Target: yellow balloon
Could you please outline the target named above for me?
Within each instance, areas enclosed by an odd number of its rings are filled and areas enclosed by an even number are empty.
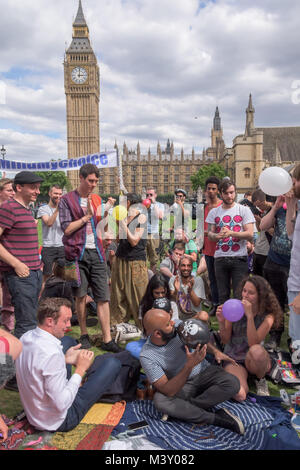
[[[128,214],[127,211],[127,210],[124,206],[118,205],[113,208],[112,215],[115,220],[120,221],[126,218]]]

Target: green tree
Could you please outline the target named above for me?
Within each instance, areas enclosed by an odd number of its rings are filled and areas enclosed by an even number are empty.
[[[69,180],[64,172],[60,171],[57,172],[53,171],[50,171],[46,172],[35,172],[44,180],[41,184],[40,189],[41,196],[43,199],[47,196],[48,196],[49,189],[54,185],[59,185],[63,190],[64,188],[68,191],[72,190],[71,189],[71,185]]]
[[[222,166],[216,163],[215,163],[204,165],[198,170],[199,171],[191,176],[192,187],[195,192],[197,190],[199,186],[203,189],[204,189],[206,179],[211,176],[215,176],[220,179],[220,180],[226,176],[226,172]]]

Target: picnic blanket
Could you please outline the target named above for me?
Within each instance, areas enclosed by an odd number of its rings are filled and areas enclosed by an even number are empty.
[[[101,450],[104,443],[109,437],[113,429],[119,422],[125,410],[126,404],[124,401],[111,404],[96,403],[88,412],[78,426],[71,431],[63,433],[56,432],[56,433],[36,431],[29,425],[26,419],[19,423],[14,423],[10,420],[6,420],[9,426],[13,425],[9,430],[9,436],[8,440],[0,444],[0,450],[10,450],[14,449],[23,450]]]
[[[209,425],[197,425],[170,418],[165,422],[161,421],[162,415],[156,409],[152,401],[136,401],[127,404],[125,412],[120,422],[111,435],[116,438],[119,434],[128,431],[128,424],[143,420],[148,422],[149,426],[135,432],[135,435],[144,434],[146,438],[164,450],[287,450],[300,450],[300,440],[297,433],[291,425],[290,421],[292,415],[281,407],[281,399],[276,397],[260,397],[250,393],[247,400],[242,403],[227,401],[215,407],[215,409],[225,407],[241,418],[245,428],[245,434],[241,436],[229,430]]]

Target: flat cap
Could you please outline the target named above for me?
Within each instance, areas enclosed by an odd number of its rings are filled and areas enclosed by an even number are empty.
[[[27,171],[23,171],[15,175],[14,182],[14,184],[28,184],[41,183],[45,180],[33,172]]]

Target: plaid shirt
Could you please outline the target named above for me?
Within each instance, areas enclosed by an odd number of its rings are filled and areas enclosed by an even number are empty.
[[[71,223],[85,216],[80,204],[80,196],[77,190],[75,190],[63,196],[60,202],[59,209],[59,215],[61,227],[64,232]],[[81,260],[85,251],[86,237],[86,225],[84,225],[67,237],[64,233],[63,242],[65,249],[65,255],[67,260]],[[97,236],[96,229],[98,223],[101,219],[96,214],[97,210],[102,203],[101,198],[96,195],[92,195],[92,202],[95,214],[91,219],[91,222],[95,239],[95,246],[101,262],[105,262],[105,253],[103,247],[102,240]]]

